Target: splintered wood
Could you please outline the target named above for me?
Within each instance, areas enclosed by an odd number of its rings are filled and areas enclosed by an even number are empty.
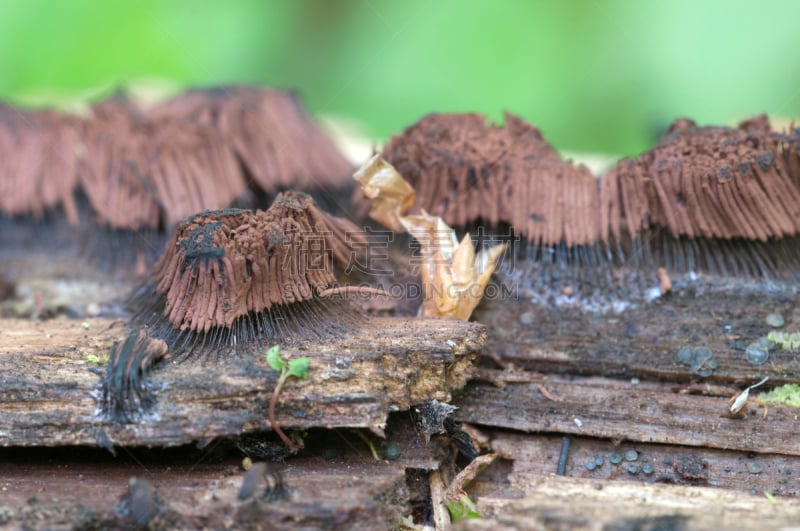
[[[269,430],[266,410],[279,373],[268,366],[263,356],[246,360],[240,357],[217,363],[168,364],[148,377],[159,391],[151,413],[130,424],[106,419],[99,411],[101,377],[94,359],[105,356],[113,342],[125,334],[122,323],[97,319],[88,321],[89,329],[72,320],[54,320],[41,323],[19,320],[4,320],[0,336],[0,447],[77,445],[168,446],[185,444],[214,437],[237,436],[244,432]],[[287,382],[282,391],[275,417],[284,430],[317,427],[364,427],[380,433],[390,411],[402,410],[431,398],[450,401],[452,391],[462,387],[471,374],[473,358],[485,341],[485,327],[456,320],[374,318],[374,332],[354,337],[320,342],[300,348],[285,346],[281,354],[289,359],[305,355],[310,358],[309,380]]]
[[[386,430],[387,437],[403,451],[397,459],[375,461],[351,430],[319,431],[313,435],[314,443],[336,451],[337,459],[322,459],[315,455],[295,456],[287,463],[258,463],[244,471],[241,457],[235,453],[208,459],[209,447],[198,449],[187,447],[162,452],[163,458],[156,464],[150,459],[151,449],[129,449],[122,460],[101,449],[82,449],[80,458],[67,463],[29,456],[51,454],[57,451],[25,449],[28,458],[20,458],[14,450],[0,451],[0,467],[3,471],[3,506],[13,508],[4,514],[5,527],[40,529],[63,528],[67,522],[74,527],[113,529],[142,528],[143,508],[154,510],[146,527],[192,529],[252,528],[260,523],[268,523],[269,529],[328,529],[332,527],[347,529],[391,529],[409,509],[415,495],[406,480],[406,469],[414,470],[420,476],[439,467],[444,441],[437,440],[428,445],[419,445],[408,417],[392,419]],[[258,468],[265,469],[273,483],[252,475]],[[143,495],[134,504],[134,490],[149,491],[150,504]],[[379,452],[387,443],[369,434]],[[274,490],[277,477],[283,489],[282,496]],[[217,443],[210,446],[218,453],[226,443]]]
[[[542,385],[559,400],[554,401],[547,398],[534,386],[523,384],[509,384],[502,390],[489,385],[471,385],[464,392],[455,416],[460,421],[522,431],[567,433],[609,439],[726,449],[800,456],[800,450],[794,442],[797,431],[794,426],[795,409],[788,407],[773,407],[766,419],[762,419],[760,407],[752,406],[755,415],[748,414],[743,419],[728,415],[728,397],[682,394],[669,386],[647,385],[634,386],[627,382],[597,378],[574,379],[567,381],[557,377],[550,377]]]
[[[347,264],[362,233],[356,226],[346,220],[333,218],[317,209],[310,197],[299,193],[280,194],[268,211],[227,210],[201,213],[182,222],[173,235],[155,269],[157,280],[155,290],[166,297],[165,315],[175,328],[207,332],[213,327],[229,327],[236,319],[250,313],[269,309],[274,305],[283,305],[309,300],[336,282],[333,265],[343,266]]]

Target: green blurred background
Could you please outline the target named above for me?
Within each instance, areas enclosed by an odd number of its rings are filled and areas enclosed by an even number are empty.
[[[652,0],[497,0],[415,0],[267,1],[245,0],[167,1],[145,0],[0,0],[0,97],[17,102],[51,102],[102,95],[133,82],[177,88],[224,83],[254,83],[298,89],[313,113],[348,117],[360,122],[368,135],[382,140],[431,111],[480,111],[498,119],[506,109],[538,124],[557,149],[633,155],[650,146],[659,132],[676,116],[689,116],[702,123],[728,123],[759,112],[787,118],[800,116],[800,55],[798,48],[800,0]]]

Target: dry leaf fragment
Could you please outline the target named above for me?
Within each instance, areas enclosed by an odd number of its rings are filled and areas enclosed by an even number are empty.
[[[424,292],[424,301],[420,312],[423,317],[451,317],[466,320],[480,301],[497,260],[506,249],[506,244],[501,244],[479,252],[476,256],[470,236],[466,234],[459,244],[454,230],[447,226],[441,218],[424,214],[398,218],[406,230],[420,242],[422,258],[421,278]]]
[[[399,218],[412,207],[416,199],[414,190],[390,164],[383,159],[380,154],[376,154],[354,173],[353,177],[359,184],[363,193],[367,198],[372,199],[371,217],[388,228],[395,231],[403,231],[404,227]]]
[[[417,239],[420,244],[422,260],[421,275],[424,299],[420,314],[424,317],[450,317],[467,320],[483,296],[484,290],[495,268],[496,262],[506,249],[506,244],[497,245],[476,254],[470,236],[466,236],[459,242],[454,230],[439,217],[432,216],[423,211],[421,215],[403,216],[413,205],[415,198],[414,190],[393,167],[379,155],[375,155],[354,174],[354,180],[358,181],[364,194],[373,200],[371,217],[393,230],[404,230]]]

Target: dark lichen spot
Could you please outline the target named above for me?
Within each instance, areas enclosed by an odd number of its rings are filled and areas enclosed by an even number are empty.
[[[401,455],[402,451],[400,445],[394,442],[388,442],[384,450],[384,457],[386,460],[393,461],[399,459]]]
[[[708,481],[708,474],[707,463],[695,454],[679,454],[675,459],[674,469],[679,476],[685,479],[689,480]]]
[[[751,169],[751,164],[747,162],[737,164],[737,168],[740,174],[743,176],[747,175],[750,171]]]
[[[214,240],[215,234],[222,226],[222,222],[212,222],[193,229],[180,243],[184,251],[184,265],[187,267],[196,267],[200,261],[207,266],[210,260],[220,260],[224,255],[224,249],[214,246]]]
[[[768,171],[774,160],[774,154],[770,151],[768,151],[758,155],[757,160],[759,168],[763,171]]]

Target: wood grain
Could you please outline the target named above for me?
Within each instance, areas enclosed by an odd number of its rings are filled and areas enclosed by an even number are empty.
[[[170,446],[245,432],[269,429],[266,407],[277,380],[277,372],[268,367],[263,356],[245,356],[202,363],[165,364],[150,375],[158,396],[157,406],[140,421],[127,424],[113,423],[99,413],[97,400],[102,366],[91,362],[92,356],[104,357],[112,343],[126,334],[122,322],[98,319],[86,321],[87,329],[78,321],[61,319],[45,321],[0,320],[0,446],[123,445]],[[313,427],[364,427],[380,433],[390,411],[404,410],[427,399],[450,400],[452,390],[462,387],[471,373],[473,357],[485,340],[485,329],[481,325],[452,320],[376,318],[370,321],[370,332],[308,346],[285,347],[281,354],[286,359],[303,356],[311,357],[308,381],[289,380],[280,395],[276,419],[284,429],[303,429]]]

